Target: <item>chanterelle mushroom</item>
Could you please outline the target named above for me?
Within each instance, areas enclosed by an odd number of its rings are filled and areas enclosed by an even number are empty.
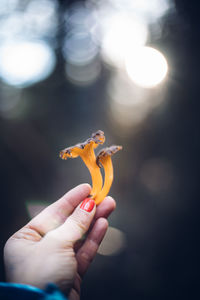
[[[79,156],[80,156],[89,170],[91,175],[92,181],[92,186],[91,197],[94,199],[97,194],[98,194],[102,187],[102,183],[103,183],[101,172],[97,164],[96,163],[96,158],[94,150],[99,144],[103,144],[105,140],[104,132],[100,130],[98,130],[98,131],[92,134],[91,138],[87,139],[84,143],[79,143],[71,147],[65,148],[64,150],[60,151],[60,157],[65,160],[68,158],[75,158]]]
[[[118,151],[122,149],[122,146],[118,146],[114,145],[100,151],[98,155],[96,160],[97,164],[101,169],[102,165],[104,168],[105,177],[104,180],[104,185],[102,189],[97,195],[95,198],[95,201],[96,205],[100,204],[104,199],[108,193],[112,184],[113,178],[113,167],[111,157],[114,154]]]

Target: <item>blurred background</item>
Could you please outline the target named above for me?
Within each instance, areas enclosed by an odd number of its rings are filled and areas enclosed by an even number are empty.
[[[57,199],[70,189],[83,182],[91,182],[89,172],[80,159],[63,161],[59,157],[59,150],[85,140],[98,129],[104,130],[106,137],[106,146],[113,144],[123,145],[123,150],[113,158],[115,177],[110,194],[117,200],[117,208],[111,217],[109,230],[96,258],[85,278],[82,291],[82,300],[121,299],[199,299],[200,242],[199,237],[200,218],[199,207],[199,114],[200,30],[199,17],[200,5],[198,1],[174,0],[92,0],[81,1],[35,0],[0,0],[0,153],[1,161],[0,176],[1,180],[0,241],[0,279],[4,281],[3,254],[3,245],[10,236],[43,208]]]

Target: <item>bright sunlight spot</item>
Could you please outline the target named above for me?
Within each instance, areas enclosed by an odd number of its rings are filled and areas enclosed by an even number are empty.
[[[119,66],[123,66],[125,56],[130,49],[144,45],[147,39],[148,31],[146,24],[135,18],[131,18],[125,14],[117,14],[109,17],[106,23],[106,31],[104,32],[102,50],[102,56],[106,62],[112,65]]]
[[[17,42],[7,43],[3,44],[0,48],[0,76],[3,81],[11,85],[22,87],[26,87],[32,84],[44,79],[48,77],[53,70],[55,66],[56,60],[55,55],[51,48],[44,42],[40,41],[35,42],[29,41],[15,41]]]
[[[166,76],[168,69],[168,65],[166,60],[164,56],[157,50],[153,48],[149,47],[142,47],[128,54],[125,61],[126,67],[127,72],[129,76],[134,83],[142,87],[149,88],[153,87],[159,84]]]

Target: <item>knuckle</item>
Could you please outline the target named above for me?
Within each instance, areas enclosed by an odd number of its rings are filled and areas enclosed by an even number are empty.
[[[77,226],[84,232],[88,230],[89,224],[88,215],[84,214],[78,210],[75,214],[71,216],[72,220],[73,223]]]

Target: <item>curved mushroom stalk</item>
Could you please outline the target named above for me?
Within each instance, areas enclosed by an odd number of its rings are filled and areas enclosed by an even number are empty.
[[[103,144],[105,140],[104,132],[100,130],[98,130],[98,131],[92,134],[91,138],[87,139],[84,143],[79,143],[71,147],[65,148],[64,150],[60,151],[60,157],[65,160],[68,158],[75,158],[79,156],[80,156],[89,170],[91,175],[92,181],[92,186],[91,197],[94,198],[98,193],[101,190],[103,182],[101,172],[99,168],[96,163],[96,158],[94,150],[99,144]]]
[[[104,181],[104,185],[102,189],[97,195],[94,199],[96,204],[97,205],[101,203],[109,192],[110,189],[112,184],[113,178],[113,166],[111,158],[111,156],[117,152],[122,149],[122,146],[118,146],[114,145],[100,151],[100,152],[97,157],[96,161],[97,165],[101,168],[102,166],[104,169],[105,176]]]

